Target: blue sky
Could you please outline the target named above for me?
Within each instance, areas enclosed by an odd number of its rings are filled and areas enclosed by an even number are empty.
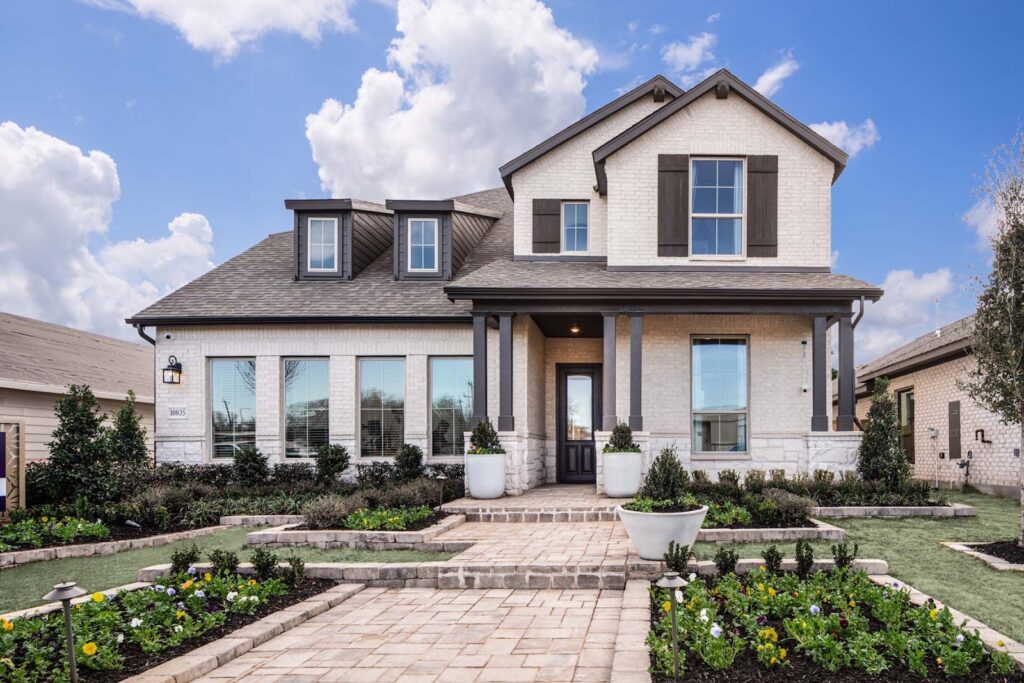
[[[291,223],[281,201],[286,197],[452,193],[498,185],[497,165],[650,74],[663,73],[683,85],[722,65],[752,84],[772,66],[787,65],[773,100],[804,123],[845,122],[853,130],[870,120],[874,127],[833,190],[835,270],[889,286],[890,299],[868,314],[860,360],[924,331],[934,323],[934,295],[941,295],[944,321],[972,309],[971,276],[986,272],[988,259],[976,228],[965,221],[987,152],[1010,139],[1021,123],[1024,99],[1017,28],[1024,23],[1022,3],[616,2],[516,1],[454,8],[450,3],[296,0],[303,16],[267,11],[268,0],[207,3],[198,19],[181,9],[199,1],[136,0],[36,1],[8,5],[0,30],[0,122],[8,122],[0,153],[13,156],[0,173],[0,239],[16,245],[0,245],[0,289],[4,309],[123,336],[118,318]],[[426,151],[463,148],[455,157],[413,166],[397,159],[395,138]],[[76,275],[48,275],[40,265],[54,250]],[[446,26],[453,16],[482,28],[468,33]],[[555,83],[536,87],[537,69],[549,67]],[[382,129],[370,119],[377,106],[395,126]],[[368,69],[381,78],[356,102]],[[397,86],[402,104],[373,104]],[[426,110],[443,95],[454,99],[438,113]],[[527,28],[519,37],[506,35],[521,18]]]

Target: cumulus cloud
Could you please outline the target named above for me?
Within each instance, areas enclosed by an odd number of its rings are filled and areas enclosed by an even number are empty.
[[[496,167],[583,115],[585,77],[597,67],[598,52],[557,25],[549,8],[535,0],[489,0],[471,3],[464,0],[399,0],[397,34],[387,52],[388,70],[372,68],[364,73],[355,100],[347,103],[331,98],[306,119],[306,131],[323,188],[335,196],[354,196],[372,199],[387,197],[445,197],[497,184]]]
[[[962,217],[964,222],[978,234],[978,248],[984,251],[991,249],[993,239],[999,235],[999,213],[994,203],[986,197],[978,200]]]
[[[880,140],[880,136],[873,120],[869,118],[859,124],[851,125],[845,121],[823,122],[810,125],[810,128],[847,152],[851,158],[862,150],[870,147]]]
[[[353,30],[354,23],[349,15],[351,0],[82,0],[87,3],[104,9],[124,11],[167,24],[177,29],[189,44],[196,49],[213,53],[223,59],[231,59],[243,45],[255,42],[268,33],[277,31],[296,34],[309,41],[317,42],[325,32]]]
[[[211,267],[212,230],[204,216],[184,213],[170,223],[168,236],[152,241],[141,240],[111,242],[104,240],[112,217],[112,205],[120,196],[119,178],[113,158],[100,151],[83,152],[80,148],[38,130],[8,121],[0,124],[0,298],[6,311],[132,339],[131,331],[122,320]]]
[[[761,74],[754,85],[754,89],[766,97],[769,97],[780,90],[785,80],[799,69],[799,64],[793,57],[791,52],[786,52],[780,61]]]
[[[662,51],[662,58],[665,63],[686,87],[702,79],[710,70],[703,65],[714,61],[715,57],[713,50],[717,42],[717,35],[710,33],[704,32],[697,35],[691,36],[686,41],[677,41],[665,45]]]
[[[935,328],[935,299],[949,296],[955,289],[954,275],[947,267],[918,276],[911,270],[894,270],[889,272],[881,286],[886,292],[879,302],[866,304],[865,316],[857,331],[857,362],[865,362]]]

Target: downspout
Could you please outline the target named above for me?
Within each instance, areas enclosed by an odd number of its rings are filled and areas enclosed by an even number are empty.
[[[854,331],[865,313],[865,297],[861,296],[859,300],[859,311],[852,321],[851,327]],[[856,372],[855,370],[854,386],[855,391],[854,402],[854,414],[853,418],[856,426],[859,431],[863,431],[863,426],[856,414]]]
[[[138,334],[141,338],[145,340],[155,347],[156,345],[156,340],[145,332],[145,326],[141,324],[134,324]],[[155,445],[154,443],[153,464],[154,468],[157,465],[156,460]],[[154,376],[154,385],[153,389],[154,403],[155,401],[155,374]],[[154,428],[155,426],[155,413],[154,415]],[[154,414],[155,412],[155,402],[154,404]],[[154,360],[154,368],[155,366],[155,358]]]
[[[145,332],[145,326],[141,324],[134,324],[139,336],[154,346],[156,345],[156,340]]]

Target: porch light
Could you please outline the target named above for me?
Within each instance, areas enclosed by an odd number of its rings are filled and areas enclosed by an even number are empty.
[[[573,334],[579,334],[580,330],[578,323],[574,322],[570,328],[570,332]]]
[[[53,590],[45,595],[42,599],[49,602],[57,601],[61,602],[64,618],[66,644],[71,683],[78,683],[77,666],[71,615],[71,600],[86,595],[87,591],[78,586],[73,582],[66,582],[54,585]]]
[[[168,357],[168,364],[163,370],[163,383],[170,384],[180,384],[181,380],[182,366],[180,362],[178,362],[175,356],[172,355]]]

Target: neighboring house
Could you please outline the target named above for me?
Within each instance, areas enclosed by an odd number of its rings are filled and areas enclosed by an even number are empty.
[[[853,430],[855,303],[880,298],[882,290],[831,270],[831,187],[845,167],[847,155],[723,69],[686,92],[660,76],[624,94],[500,168],[505,187],[443,200],[389,199],[382,205],[352,199],[286,200],[295,217],[292,229],[268,238],[127,320],[157,345],[156,457],[161,461],[215,462],[253,443],[275,460],[308,458],[324,442],[345,444],[359,460],[392,457],[403,442],[419,445],[431,462],[460,462],[465,432],[486,415],[495,423],[508,454],[507,492],[513,494],[546,482],[601,482],[600,447],[617,421],[629,422],[648,457],[674,444],[687,467],[712,471],[783,468],[789,472],[852,468],[860,435]],[[829,340],[837,327],[844,401],[836,433],[830,425]],[[182,365],[179,384],[162,383],[158,372],[172,354]]]
[[[971,315],[922,336],[858,368],[857,415],[862,421],[866,418],[874,379],[886,377],[895,396],[903,446],[914,467],[914,476],[937,484],[958,485],[968,483],[982,490],[1018,497],[1021,472],[1021,426],[1003,424],[999,417],[977,404],[957,385],[977,366],[969,348],[975,317]]]

